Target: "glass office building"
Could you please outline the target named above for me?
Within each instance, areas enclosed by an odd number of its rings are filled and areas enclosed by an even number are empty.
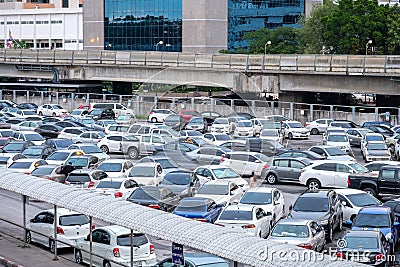
[[[248,42],[242,39],[245,33],[263,28],[267,28],[274,29],[280,26],[288,26],[299,27],[298,21],[300,16],[304,14],[305,10],[305,4],[304,0],[228,0],[228,50],[237,50],[238,48],[247,49],[248,47]]]
[[[105,12],[104,35],[105,49],[112,50],[129,50],[152,51],[166,51],[177,52],[182,51],[182,0],[105,0]]]

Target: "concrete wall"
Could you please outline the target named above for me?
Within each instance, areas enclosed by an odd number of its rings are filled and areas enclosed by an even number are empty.
[[[84,50],[104,50],[104,1],[94,0],[85,0],[83,4],[84,5],[83,12],[83,37],[84,35],[83,42]]]
[[[182,52],[201,53],[216,53],[220,50],[227,49],[228,23],[228,5],[227,0],[182,0],[183,4],[182,9],[183,9],[182,20]]]

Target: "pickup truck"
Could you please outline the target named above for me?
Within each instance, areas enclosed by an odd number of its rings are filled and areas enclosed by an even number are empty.
[[[382,166],[378,174],[370,172],[368,173],[362,173],[350,174],[348,177],[348,188],[359,189],[369,193],[374,196],[385,195],[400,195],[400,166]]]

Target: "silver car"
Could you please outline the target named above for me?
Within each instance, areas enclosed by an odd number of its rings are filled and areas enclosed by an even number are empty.
[[[271,160],[268,168],[263,168],[261,174],[261,178],[270,184],[273,184],[285,181],[288,182],[292,182],[299,183],[299,179],[302,169],[312,164],[312,160],[305,158],[300,158],[280,157],[276,157]]]
[[[320,252],[324,250],[326,244],[325,233],[324,228],[314,220],[300,219],[293,219],[289,218],[287,219],[283,219],[278,222],[273,229],[270,235],[267,239],[271,241],[290,244]]]

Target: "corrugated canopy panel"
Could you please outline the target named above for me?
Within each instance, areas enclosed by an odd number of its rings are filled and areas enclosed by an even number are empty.
[[[15,173],[0,169],[0,188],[28,196],[36,199],[79,212],[110,223],[120,225],[162,239],[177,243],[247,265],[264,267],[269,266],[294,266],[298,267],[309,266],[339,267],[346,266],[366,266],[361,264],[351,262],[335,261],[326,255],[320,256],[315,261],[305,260],[293,260],[270,255],[271,251],[291,251],[293,255],[304,255],[305,250],[294,246],[272,242],[222,227],[181,217],[165,212],[141,206],[125,201],[117,200],[108,196],[104,196],[84,189],[78,189],[62,184],[19,173]],[[268,258],[260,252],[268,250]]]

